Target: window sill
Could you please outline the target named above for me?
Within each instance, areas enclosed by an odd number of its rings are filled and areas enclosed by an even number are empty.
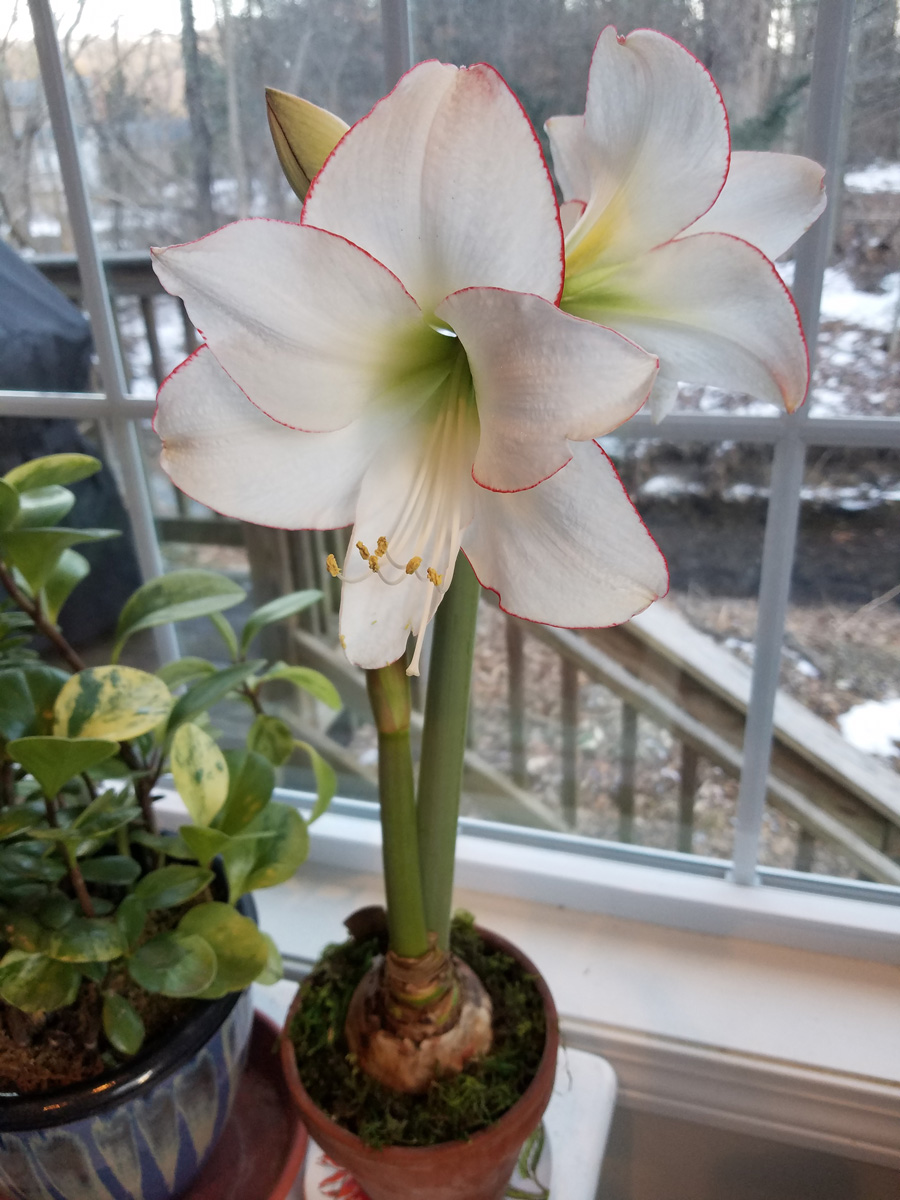
[[[624,1105],[840,1153],[894,1167],[900,1166],[900,1029],[895,1016],[900,983],[900,908],[764,888],[740,889],[724,881],[462,835],[459,841],[456,903],[521,946],[546,976],[559,1006],[564,1037],[570,1046],[602,1054],[615,1066]],[[262,923],[297,966],[313,962],[324,944],[344,937],[343,918],[360,906],[381,902],[379,827],[374,821],[330,813],[315,824],[311,859],[287,885],[257,895]],[[167,823],[179,823],[178,800],[160,803]]]

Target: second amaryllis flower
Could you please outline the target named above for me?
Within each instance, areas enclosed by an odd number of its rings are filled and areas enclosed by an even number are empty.
[[[660,357],[660,371],[650,403],[658,420],[674,406],[679,382],[709,384],[771,400],[792,411],[802,403],[808,386],[808,359],[801,325],[790,296],[771,260],[784,253],[824,209],[823,168],[806,158],[778,153],[731,152],[727,114],[720,94],[706,68],[681,45],[659,32],[643,29],[622,37],[610,26],[601,33],[592,57],[584,116],[551,117],[547,124],[555,170],[566,204],[566,276],[563,309],[619,331]]]
[[[155,252],[155,268],[166,289],[180,296],[208,343],[170,376],[160,391],[156,427],[164,442],[163,465],[180,488],[218,510],[249,521],[287,528],[355,527],[342,571],[341,635],[350,660],[370,669],[399,659],[410,634],[421,635],[449,584],[460,546],[483,584],[499,593],[504,608],[526,618],[566,626],[609,625],[625,620],[666,590],[666,566],[595,439],[615,428],[642,406],[655,378],[657,361],[622,336],[559,310],[563,278],[562,238],[554,193],[533,129],[504,81],[487,65],[464,69],[432,62],[418,66],[341,140],[309,191],[299,225],[261,220],[240,221],[195,242]]]

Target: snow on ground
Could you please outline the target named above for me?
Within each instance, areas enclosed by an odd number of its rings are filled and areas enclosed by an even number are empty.
[[[880,293],[860,291],[841,267],[833,267],[826,270],[822,297],[821,320],[839,322],[884,333],[891,332],[897,301],[897,291],[900,286],[900,271],[885,276]]]
[[[873,163],[864,168],[844,173],[844,185],[853,191],[865,193],[888,192],[900,192],[900,163]]]
[[[845,739],[859,749],[867,753],[890,758],[900,754],[900,698],[879,701],[871,700],[854,706],[837,718],[841,732]]]

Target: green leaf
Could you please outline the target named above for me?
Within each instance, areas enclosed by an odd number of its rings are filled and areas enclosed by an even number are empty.
[[[225,754],[229,772],[229,790],[225,805],[216,817],[215,826],[230,835],[238,833],[263,809],[270,799],[275,786],[275,772],[269,760],[256,752],[240,750],[227,750]]]
[[[208,826],[225,803],[229,787],[228,769],[224,755],[214,740],[197,725],[189,722],[178,728],[172,741],[170,767],[175,785],[195,825]]]
[[[183,860],[191,860],[195,857],[179,834],[172,835],[152,834],[145,830],[139,829],[130,833],[131,842],[141,845],[172,858]]]
[[[322,592],[316,589],[303,589],[275,599],[257,608],[248,618],[243,628],[240,643],[241,654],[245,654],[252,640],[262,628],[293,615],[311,606],[322,598]]]
[[[34,809],[23,807],[9,808],[0,811],[0,840],[5,840],[39,823],[44,819],[43,814]]]
[[[53,1010],[64,1007],[74,1002],[81,983],[81,973],[69,964],[55,961],[41,954],[29,954],[16,950],[11,950],[0,961],[0,995],[8,1004],[29,1013]]]
[[[241,685],[248,677],[265,665],[264,659],[250,662],[237,664],[223,669],[194,685],[176,701],[170,715],[167,728],[171,731],[200,713],[205,711],[221,700],[230,692]]]
[[[122,956],[127,950],[126,941],[115,919],[76,917],[59,930],[50,935],[44,952],[51,958],[67,962],[108,962]]]
[[[279,718],[260,713],[255,719],[247,735],[247,748],[267,758],[274,766],[280,766],[290,758],[294,748],[294,736],[288,725]]]
[[[71,678],[61,690],[55,702],[55,733],[72,737],[110,738],[120,741],[136,737],[155,728],[168,716],[172,707],[172,698],[166,685],[155,676],[132,667],[102,666],[84,670]]]
[[[190,909],[179,922],[178,931],[181,935],[201,937],[212,946],[216,956],[217,966],[215,979],[202,993],[203,999],[216,999],[230,992],[249,986],[265,968],[269,959],[269,947],[265,938],[251,919],[241,915],[231,905],[219,902],[210,902]]]
[[[243,885],[244,892],[276,885],[288,879],[307,858],[309,851],[309,836],[307,826],[296,809],[273,800],[243,831],[248,834],[268,833],[276,836],[259,840],[255,845],[254,861]]]
[[[340,118],[328,111],[300,98],[273,88],[266,88],[267,112],[270,130],[281,167],[289,184],[299,198],[303,201],[313,179],[348,127]]]
[[[51,622],[56,622],[60,611],[74,589],[90,572],[90,564],[84,556],[72,549],[65,549],[44,586],[44,609]]]
[[[269,955],[266,965],[253,982],[266,986],[272,986],[283,978],[283,960],[276,944],[270,935],[263,933],[262,935],[266,942],[269,950]]]
[[[283,680],[293,684],[334,710],[340,710],[342,703],[339,693],[333,683],[320,672],[309,668],[278,663],[261,677],[260,684],[278,680]]]
[[[132,1056],[139,1051],[144,1040],[145,1030],[143,1020],[128,1000],[116,992],[106,992],[103,1000],[102,1019],[104,1031],[109,1041],[116,1050],[125,1055]]]
[[[53,705],[60,690],[70,677],[61,670],[41,664],[24,664],[16,668],[0,669],[0,738],[11,739],[51,732],[53,720]]]
[[[26,581],[33,594],[37,594],[45,585],[65,549],[77,544],[97,542],[120,536],[120,531],[107,529],[77,529],[61,527],[36,529],[12,529],[0,533],[0,551],[5,559],[19,570]]]
[[[5,884],[25,881],[34,882],[56,883],[68,873],[63,863],[53,858],[46,859],[42,857],[47,848],[38,841],[34,841],[30,846],[25,843],[17,843],[0,851],[0,879]]]
[[[244,589],[223,575],[203,569],[190,569],[173,572],[149,581],[139,588],[126,602],[120,613],[111,660],[116,661],[126,641],[136,632],[162,625],[203,616],[226,609],[244,600],[246,596]]]
[[[116,922],[128,950],[134,950],[145,928],[148,912],[146,905],[136,895],[132,894],[125,897],[119,905],[115,917]]]
[[[89,737],[80,739],[61,737],[36,736],[16,739],[8,744],[7,752],[14,761],[18,761],[39,783],[46,796],[54,798],[66,782],[117,753],[119,749],[117,741]]]
[[[156,672],[157,677],[161,679],[172,690],[184,685],[206,677],[215,672],[216,668],[214,664],[205,659],[191,656],[187,656],[160,667]]]
[[[20,501],[16,489],[4,481],[0,479],[0,531],[8,528],[16,519],[19,509]]]
[[[196,996],[212,983],[216,975],[216,954],[210,943],[200,936],[188,936],[177,932],[160,934],[139,947],[129,960],[129,972],[134,980],[148,991],[176,997]]]
[[[37,910],[37,916],[43,926],[52,931],[60,930],[74,918],[78,910],[78,905],[73,899],[56,890],[42,901]]]
[[[92,883],[125,886],[132,884],[140,874],[140,866],[135,860],[125,855],[108,855],[84,860],[80,864],[81,873],[86,882]]]
[[[8,472],[3,478],[6,483],[12,486],[20,493],[27,490],[55,485],[65,485],[77,482],[94,474],[100,470],[102,465],[98,459],[92,456],[74,453],[62,453],[37,458],[19,465]]]
[[[309,823],[315,821],[328,809],[337,789],[337,776],[332,766],[309,744],[298,739],[295,744],[306,752],[310,759],[316,779],[317,793],[317,799],[309,819]]]
[[[236,661],[239,657],[237,637],[233,628],[229,621],[220,613],[210,614],[210,619],[228,649],[231,660]]]
[[[37,953],[45,950],[47,942],[47,932],[36,918],[25,912],[7,912],[0,921],[0,928],[4,938],[13,948],[28,953]]]
[[[192,825],[181,826],[179,833],[201,867],[208,867],[214,858],[221,853],[229,844],[231,840],[229,836],[219,830]]]
[[[57,485],[50,485],[43,487],[31,489],[22,493],[19,497],[19,512],[14,524],[18,529],[54,526],[70,512],[75,502],[75,495],[67,488]]]
[[[148,873],[135,886],[134,893],[148,909],[157,909],[175,907],[186,902],[204,890],[212,881],[214,877],[213,872],[198,866],[182,865],[169,865]]]
[[[102,963],[83,963],[78,965],[77,969],[83,977],[88,979],[101,986],[106,978],[108,971],[108,964]]]

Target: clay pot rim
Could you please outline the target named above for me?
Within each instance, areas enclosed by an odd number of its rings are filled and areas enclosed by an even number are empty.
[[[149,1049],[118,1069],[55,1091],[28,1095],[0,1093],[0,1133],[57,1127],[97,1115],[148,1090],[180,1069],[214,1037],[247,989],[210,1001],[202,1001],[170,1031],[164,1031],[151,1041]],[[257,921],[257,908],[250,894],[240,897],[237,906],[241,913]]]
[[[558,1013],[550,990],[543,976],[532,961],[516,946],[500,935],[476,924],[474,929],[487,942],[515,959],[527,974],[532,976],[543,1002],[546,1016],[546,1031],[544,1048],[535,1073],[535,1078],[518,1100],[493,1124],[465,1139],[456,1139],[424,1146],[388,1146],[377,1148],[366,1146],[358,1136],[336,1122],[313,1101],[300,1079],[294,1048],[287,1032],[300,1004],[301,990],[297,991],[286,1018],[280,1039],[280,1054],[287,1084],[304,1117],[308,1111],[314,1111],[317,1120],[335,1139],[351,1145],[385,1163],[394,1163],[398,1166],[414,1160],[423,1153],[453,1159],[462,1147],[468,1147],[496,1136],[496,1132],[514,1121],[549,1058],[555,1063],[559,1046]],[[310,1129],[311,1136],[315,1138],[315,1131]]]

